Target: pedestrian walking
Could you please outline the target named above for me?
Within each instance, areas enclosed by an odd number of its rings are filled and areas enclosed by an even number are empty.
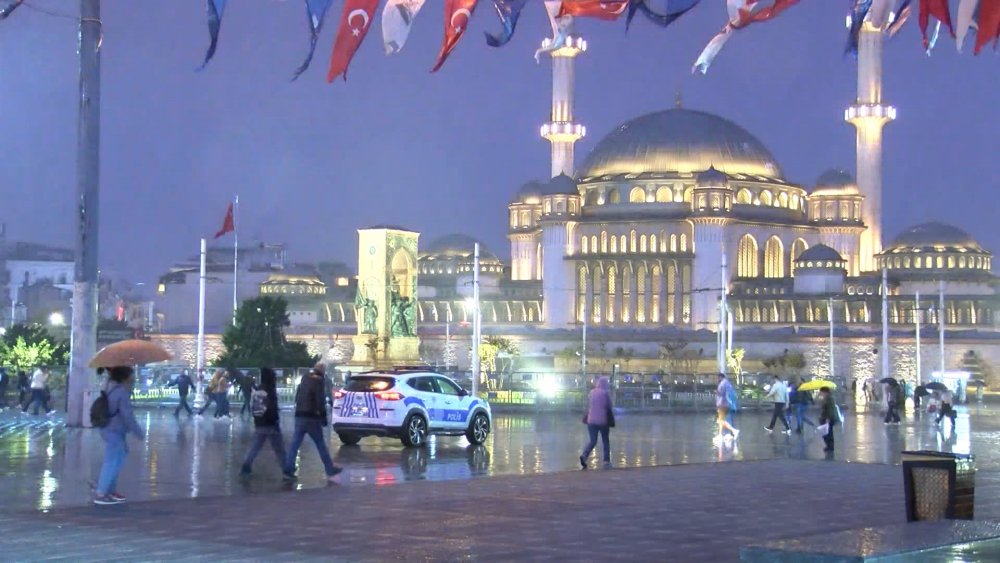
[[[195,418],[201,418],[206,410],[208,409],[211,404],[216,403],[217,396],[216,391],[216,387],[221,376],[220,372],[218,369],[210,380],[208,385],[204,392],[205,401],[202,407],[198,412]],[[199,378],[203,381],[205,375],[200,375]],[[218,405],[216,405],[216,412],[218,409]]]
[[[806,415],[809,405],[813,403],[812,397],[809,391],[800,391],[801,381],[797,379],[794,386],[790,391],[789,398],[790,409],[794,412],[794,416],[796,421],[796,434],[802,434],[803,422],[816,428],[816,423],[810,420]]]
[[[193,416],[193,411],[187,401],[188,394],[193,386],[193,382],[188,374],[187,370],[183,370],[175,379],[167,384],[166,387],[178,387],[179,402],[174,412],[174,416],[178,418],[181,409],[186,410],[189,417]]]
[[[323,430],[328,424],[326,405],[324,394],[325,364],[319,363],[301,380],[296,391],[295,406],[295,426],[283,473],[286,479],[296,479],[296,459],[300,448],[306,436],[310,437],[315,445],[329,481],[342,472],[342,468],[334,466],[325,441]]]
[[[772,417],[769,425],[763,428],[769,433],[772,432],[777,420],[781,420],[785,427],[784,434],[790,434],[791,430],[785,415],[785,411],[789,397],[788,388],[784,382],[776,375],[774,375],[771,386],[765,398],[769,400],[773,403]]]
[[[25,411],[27,410],[27,404],[30,394],[30,380],[25,371],[19,370],[17,374],[18,405]]]
[[[37,368],[31,377],[30,388],[31,397],[29,403],[23,407],[23,412],[27,412],[28,409],[33,406],[33,415],[39,415],[39,408],[40,406],[46,415],[52,415],[55,411],[49,407],[48,403],[49,399],[48,383],[49,373],[41,368]]]
[[[217,407],[214,418],[231,418],[230,409],[229,393],[232,383],[226,371],[224,370],[218,370],[219,379],[217,380],[216,391],[216,403]]]
[[[269,442],[278,460],[279,467],[284,467],[286,459],[286,453],[280,427],[280,415],[276,385],[276,374],[272,368],[261,368],[261,382],[258,390],[254,391],[250,400],[255,429],[254,438],[250,448],[243,462],[241,470],[241,475],[247,475],[251,473],[254,460],[266,442]]]
[[[837,408],[831,390],[827,387],[820,388],[820,414],[819,418],[820,428],[824,430],[823,438],[825,445],[824,452],[831,453],[834,451],[834,430],[835,426],[839,420]]]
[[[132,433],[142,441],[146,435],[136,420],[132,408],[130,387],[135,383],[132,367],[113,367],[108,370],[109,377],[107,385],[104,391],[107,402],[107,416],[106,423],[100,430],[101,436],[105,444],[105,456],[95,493],[94,504],[101,505],[108,505],[124,503],[126,498],[117,492],[117,479],[129,449],[126,439],[128,433]]]
[[[716,389],[716,402],[718,433],[717,438],[721,441],[724,436],[724,432],[728,430],[732,435],[734,440],[738,438],[740,431],[728,420],[728,416],[731,411],[735,411],[737,406],[735,389],[724,373],[719,373],[718,378],[719,382]]]
[[[598,434],[601,438],[603,449],[603,461],[605,469],[611,467],[609,434],[611,428],[615,426],[613,407],[610,391],[610,378],[603,376],[598,378],[589,395],[587,412],[584,417],[583,421],[587,426],[589,441],[585,446],[579,459],[582,469],[588,469],[587,460],[597,444]]]
[[[936,424],[940,425],[943,419],[946,417],[950,419],[952,424],[952,429],[954,429],[957,414],[953,407],[953,393],[948,389],[937,394],[940,402],[940,407],[936,421]]]
[[[251,406],[251,396],[254,390],[253,378],[241,371],[234,369],[231,373],[243,399],[243,403],[240,414],[242,416],[245,412],[252,415]]]
[[[898,411],[904,400],[902,387],[898,384],[888,384],[885,393],[887,409],[884,421],[885,425],[901,423]]]

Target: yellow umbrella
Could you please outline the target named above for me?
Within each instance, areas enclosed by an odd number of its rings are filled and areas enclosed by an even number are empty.
[[[831,390],[836,388],[837,386],[834,382],[822,380],[811,380],[802,384],[798,388],[799,391],[813,391],[818,390],[824,387],[830,388]]]
[[[89,366],[92,368],[124,366],[132,366],[164,361],[171,359],[171,355],[159,345],[145,340],[125,340],[107,346],[101,349],[90,362]]]

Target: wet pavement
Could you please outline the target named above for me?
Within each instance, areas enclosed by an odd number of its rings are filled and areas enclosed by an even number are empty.
[[[576,413],[542,414],[497,414],[493,433],[485,445],[471,448],[463,438],[445,437],[432,439],[426,449],[406,449],[397,440],[368,438],[357,447],[341,446],[335,435],[328,440],[336,463],[345,467],[342,484],[350,486],[429,480],[433,481],[556,473],[579,469],[577,458],[585,433]],[[120,490],[134,501],[242,495],[286,490],[273,454],[266,447],[257,459],[254,476],[241,479],[239,469],[253,431],[250,420],[175,419],[167,409],[137,411],[148,436],[143,442],[131,441],[131,452],[120,477]],[[42,510],[87,504],[102,460],[102,443],[96,430],[65,428],[60,420],[27,416],[7,411],[0,413],[0,485],[5,493],[5,510]],[[612,435],[612,460],[616,468],[777,459],[823,460],[822,442],[810,429],[800,435],[767,434],[762,428],[770,417],[764,413],[741,413],[736,423],[744,430],[736,445],[713,445],[714,426],[712,413],[621,414]],[[1000,483],[1000,411],[975,407],[961,408],[955,433],[947,422],[943,432],[925,416],[906,415],[901,426],[885,426],[875,414],[847,412],[845,428],[838,430],[836,460],[881,464],[898,464],[902,449],[927,449],[976,454],[979,483]],[[300,464],[300,480],[290,488],[305,489],[325,486],[323,471],[312,445],[305,443]],[[287,438],[292,421],[286,413],[283,422]]]

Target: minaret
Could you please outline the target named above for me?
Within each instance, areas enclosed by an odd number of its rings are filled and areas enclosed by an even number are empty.
[[[883,26],[876,26],[870,19],[865,21],[860,32],[858,55],[858,90],[856,102],[845,111],[845,120],[855,126],[857,131],[856,150],[856,179],[859,190],[864,197],[862,219],[866,227],[860,237],[859,260],[861,271],[873,272],[876,268],[874,256],[882,251],[882,128],[896,117],[896,108],[882,104],[882,52],[884,39]]]
[[[541,136],[551,142],[551,177],[556,177],[562,174],[573,177],[574,173],[574,144],[586,134],[585,126],[574,122],[574,89],[575,59],[577,55],[587,50],[586,40],[568,34],[564,46],[551,51],[553,74],[552,101],[550,120],[541,127]],[[547,49],[552,39],[545,39],[542,44],[542,49]]]

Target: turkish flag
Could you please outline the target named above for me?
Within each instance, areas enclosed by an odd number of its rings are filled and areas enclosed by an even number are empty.
[[[436,72],[442,66],[461,38],[468,27],[473,12],[478,0],[445,0],[445,34],[443,43],[435,64],[431,72]]]
[[[230,202],[227,211],[223,224],[220,230],[216,233],[214,238],[217,239],[228,233],[235,231],[234,210],[233,202]]]
[[[327,79],[330,83],[338,76],[343,75],[345,82],[348,67],[354,55],[366,36],[377,10],[378,0],[345,0],[340,23],[334,44]]]
[[[978,22],[978,27],[974,54],[978,55],[984,46],[993,41],[995,50],[1000,34],[1000,0],[995,0],[991,2],[982,2],[979,8],[980,12]]]
[[[576,0],[572,1],[563,1],[558,17],[566,16],[591,17],[609,21],[615,20],[623,14],[628,6],[628,0]]]
[[[922,34],[925,50],[929,45],[929,40],[927,34],[927,29],[929,22],[929,17],[933,16],[941,22],[948,30],[951,36],[955,36],[950,15],[950,10],[948,0],[920,0],[919,4],[918,23]]]

